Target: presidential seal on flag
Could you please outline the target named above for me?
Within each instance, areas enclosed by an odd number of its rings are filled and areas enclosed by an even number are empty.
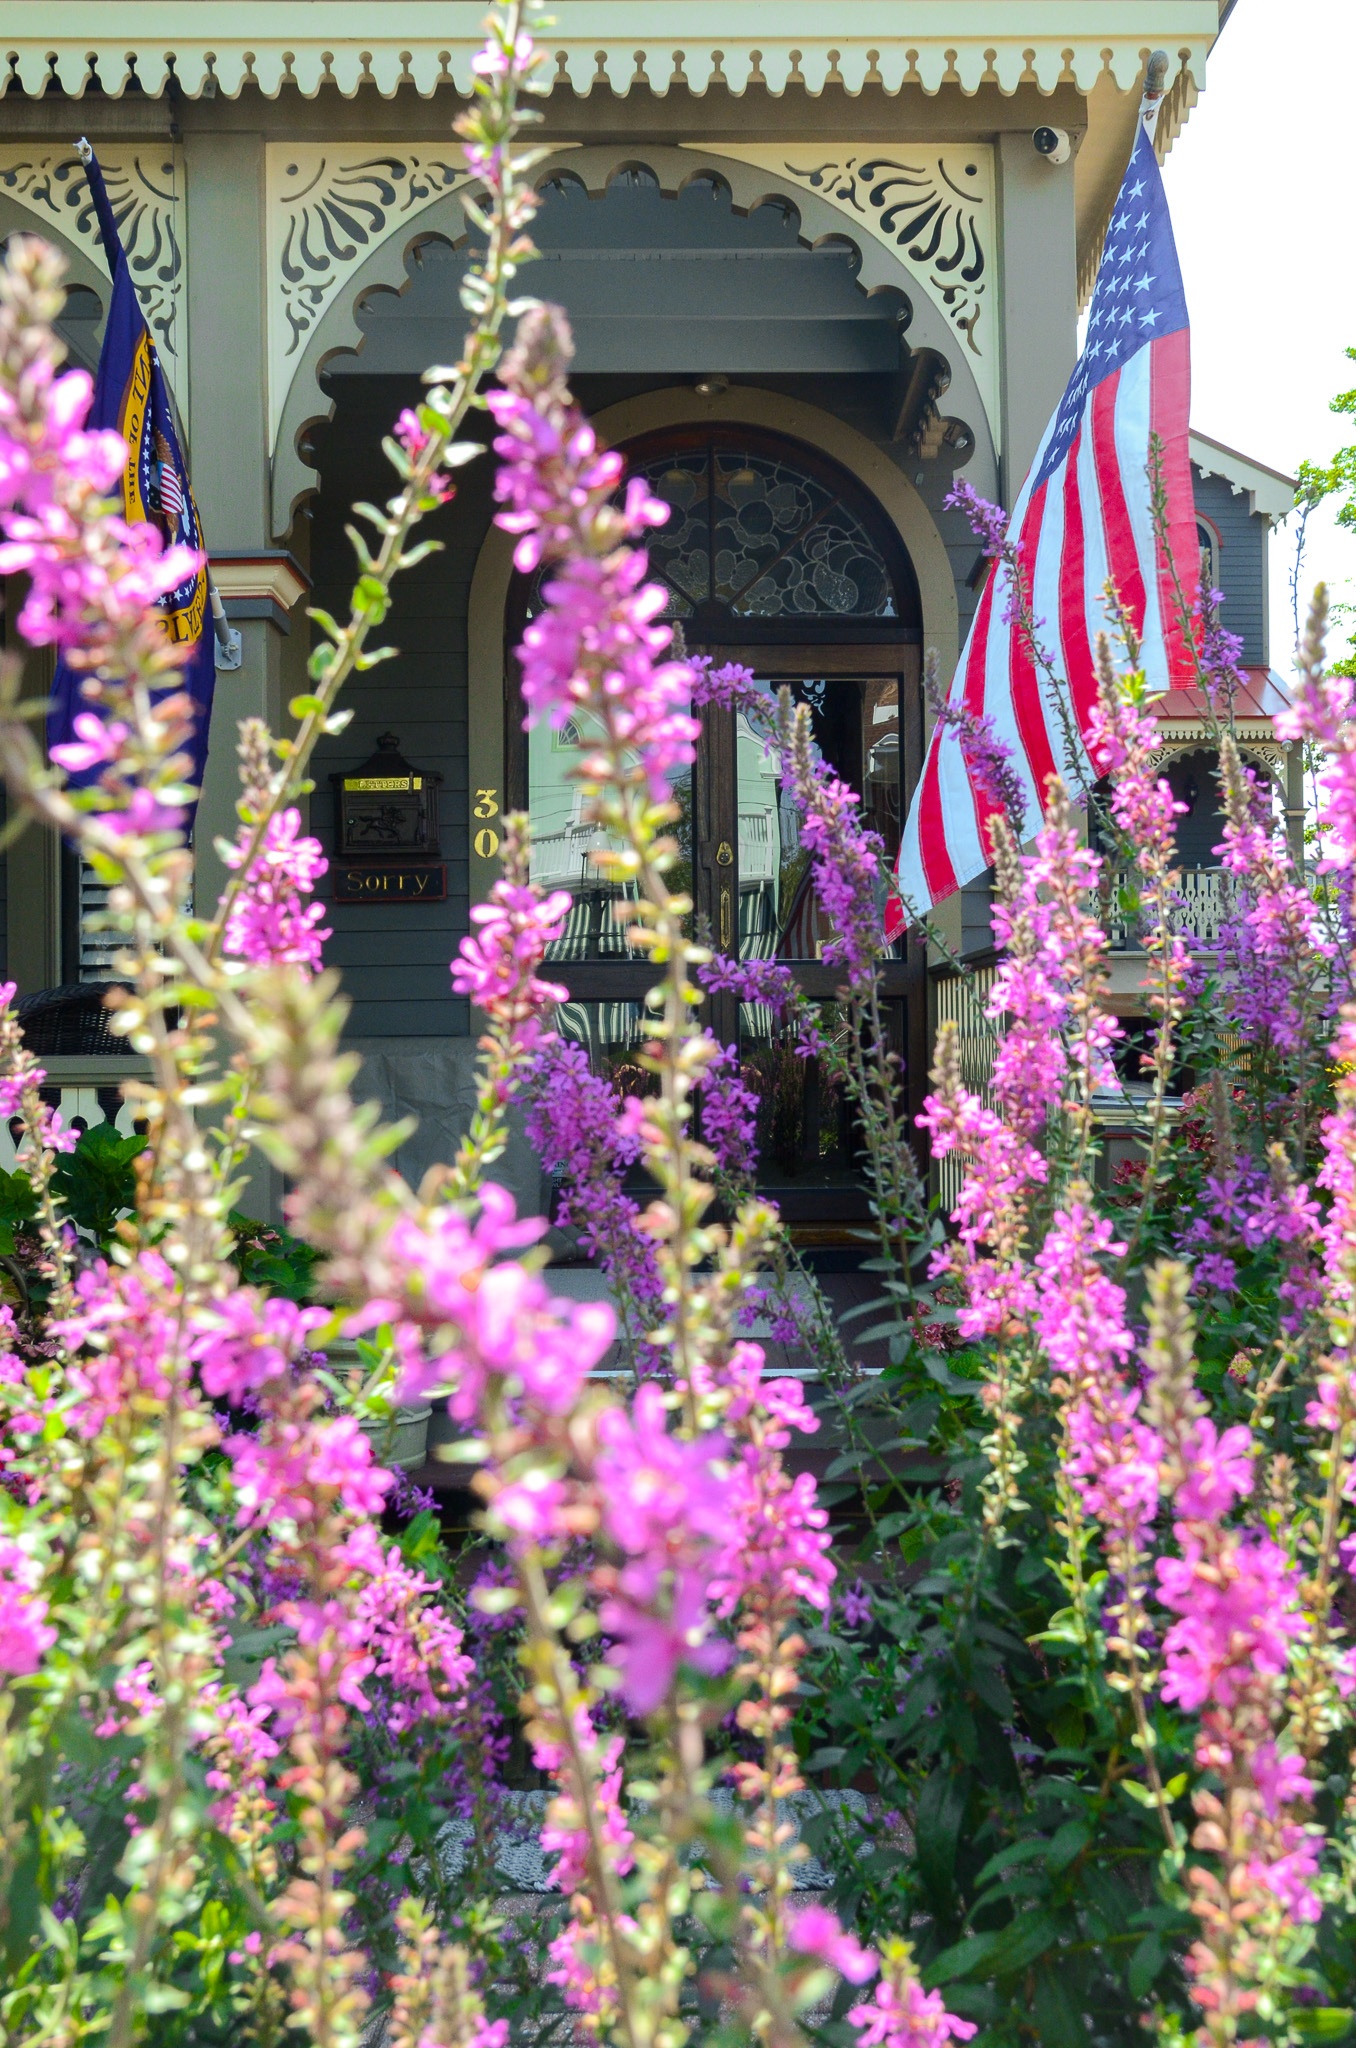
[[[205,545],[163,370],[138,299],[100,168],[88,145],[82,145],[82,158],[113,281],[89,418],[89,426],[115,429],[127,445],[121,481],[122,515],[129,525],[149,524],[158,531],[165,549],[177,544],[198,554],[198,565],[179,586],[160,599],[158,607],[167,636],[190,650],[173,685],[189,694],[195,713],[192,748],[192,781],[200,789],[207,751],[216,662]],[[63,659],[57,665],[47,726],[49,747],[72,740],[75,716],[86,707],[81,688],[83,673]],[[67,778],[75,785],[98,777],[94,768]]]

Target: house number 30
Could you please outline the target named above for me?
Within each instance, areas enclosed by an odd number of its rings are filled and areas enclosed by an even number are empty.
[[[473,817],[478,820],[495,819],[499,813],[498,793],[496,788],[478,788],[475,793],[476,801],[473,807]],[[478,857],[491,860],[499,853],[500,837],[497,831],[486,828],[477,832],[473,839],[473,848]]]

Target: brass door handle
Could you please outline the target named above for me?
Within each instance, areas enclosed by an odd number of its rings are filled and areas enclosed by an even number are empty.
[[[732,892],[727,886],[720,889],[720,942],[722,949],[729,950],[732,934]]]

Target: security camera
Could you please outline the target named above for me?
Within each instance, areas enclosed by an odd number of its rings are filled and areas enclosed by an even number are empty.
[[[1049,126],[1040,126],[1032,133],[1032,143],[1035,151],[1053,165],[1061,165],[1069,161],[1072,151],[1070,136],[1066,131]]]

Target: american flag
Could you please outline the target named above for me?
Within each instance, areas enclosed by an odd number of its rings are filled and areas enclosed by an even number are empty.
[[[157,486],[160,511],[173,532],[177,532],[177,527],[184,508],[184,487],[173,459],[173,454],[163,436],[157,436],[156,445]]]
[[[1007,620],[1011,577],[1000,562],[989,573],[949,695],[977,714],[987,715],[1010,749],[1032,821],[1041,815],[1049,775],[1069,776],[1069,731],[1085,769],[1082,741],[1095,693],[1092,644],[1106,623],[1103,589],[1110,578],[1142,642],[1142,658],[1151,692],[1187,684],[1194,676],[1177,617],[1168,563],[1154,536],[1150,474],[1151,436],[1161,441],[1170,546],[1188,603],[1195,599],[1198,557],[1188,446],[1190,367],[1188,314],[1161,174],[1147,130],[1141,122],[1106,240],[1091,306],[1085,345],[1012,512],[1007,534],[1017,546],[1041,642],[1066,693],[1063,717],[1051,681],[1034,664],[1019,626]],[[987,822],[996,807],[972,785],[955,726],[937,723],[904,829],[897,869],[901,895],[921,912],[978,876],[991,864]],[[898,937],[906,916],[892,897],[886,936]]]

